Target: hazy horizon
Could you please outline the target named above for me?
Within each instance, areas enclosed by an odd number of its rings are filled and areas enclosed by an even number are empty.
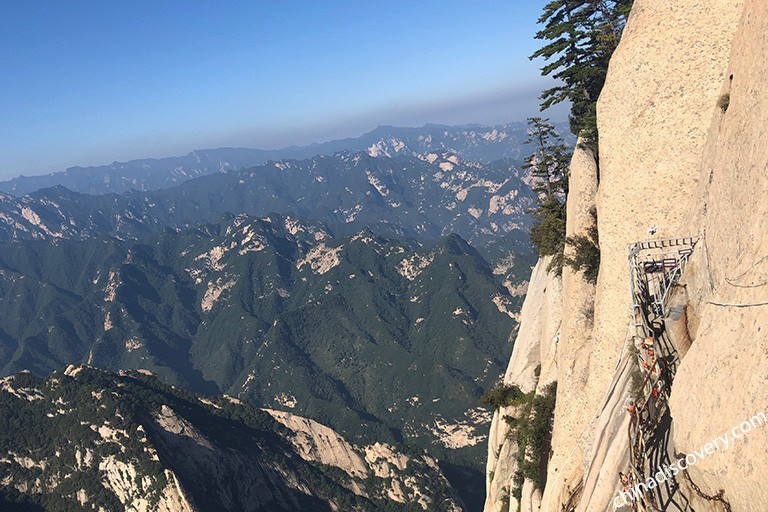
[[[344,1],[330,5],[315,5],[289,0],[278,5],[174,3],[159,6],[147,1],[121,5],[12,5],[0,23],[0,67],[11,80],[0,91],[0,112],[4,120],[0,128],[0,179],[52,173],[74,166],[95,166],[113,162],[188,154],[191,150],[229,146],[269,149],[358,136],[380,125],[419,126],[426,124],[502,124],[539,114],[538,95],[553,82],[539,75],[540,62],[530,62],[527,57],[538,46],[534,37],[540,5],[534,1],[513,3],[491,0],[481,12],[473,2],[461,1],[445,5],[433,1],[414,5],[399,0],[389,4],[386,9]],[[566,119],[566,108],[561,106],[544,115],[558,121]]]
[[[217,144],[206,146],[193,147],[187,150],[182,149],[178,151],[159,154],[142,154],[122,159],[102,160],[87,164],[75,163],[62,168],[51,169],[33,173],[27,173],[13,174],[5,177],[0,173],[0,181],[7,181],[20,177],[41,176],[65,171],[69,169],[107,166],[116,163],[122,163],[139,160],[181,157],[196,151],[203,151],[230,148],[264,150],[279,150],[295,146],[299,147],[325,143],[343,139],[360,137],[382,126],[392,126],[396,128],[420,128],[432,125],[442,125],[455,127],[473,125],[490,127],[519,122],[524,123],[526,118],[488,123],[467,122],[461,123],[429,122],[417,124],[379,123],[362,130],[348,133],[342,132],[338,135],[325,138],[301,138],[296,142],[266,146],[253,146],[245,144]],[[564,123],[565,119],[556,119],[556,123]]]

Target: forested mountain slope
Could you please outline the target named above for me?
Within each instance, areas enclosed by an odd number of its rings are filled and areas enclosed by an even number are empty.
[[[187,230],[167,229],[144,241],[106,239],[70,240],[20,240],[0,245],[0,306],[7,313],[0,318],[0,366],[5,376],[28,368],[41,376],[74,362],[112,369],[144,368],[181,387],[211,393],[225,393],[257,405],[294,412],[327,424],[356,442],[404,443],[423,447],[448,462],[479,470],[488,415],[479,405],[480,394],[495,381],[512,349],[508,341],[522,297],[510,295],[478,252],[455,234],[429,245],[378,237],[368,229],[347,237],[332,237],[322,224],[301,222],[290,216],[255,218],[241,215],[213,224]]]
[[[461,503],[432,459],[420,452],[404,453],[386,444],[354,445],[325,426],[292,415],[260,410],[225,396],[201,396],[166,385],[144,371],[112,373],[81,366],[71,366],[44,379],[25,372],[0,380],[0,509],[27,511],[149,510],[166,512],[229,511],[301,511],[458,510]]]

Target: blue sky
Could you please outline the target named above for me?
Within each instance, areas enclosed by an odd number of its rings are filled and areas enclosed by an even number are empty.
[[[538,112],[536,96],[550,83],[538,75],[541,64],[526,58],[541,42],[532,39],[543,1],[467,0],[366,2],[339,0],[315,1],[281,0],[265,1],[66,1],[18,2],[3,0],[0,33],[0,178],[56,171],[72,165],[92,165],[127,159],[184,154],[196,148],[228,146],[273,147],[357,135],[382,124],[414,126],[426,123],[494,123],[523,119]],[[549,114],[555,119],[565,119],[563,107]]]

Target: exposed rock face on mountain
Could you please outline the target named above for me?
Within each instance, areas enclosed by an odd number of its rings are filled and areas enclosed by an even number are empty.
[[[0,507],[17,510],[112,510],[186,512],[217,510],[237,511],[460,510],[460,504],[434,461],[424,454],[404,454],[387,445],[356,446],[325,426],[289,414],[258,410],[231,398],[195,395],[161,384],[158,379],[143,372],[122,372],[118,375],[82,366],[72,366],[45,379],[23,373],[0,380],[0,403],[3,425],[0,436]],[[381,468],[398,467],[395,473]]]
[[[272,162],[253,169],[197,178],[176,187],[155,192],[129,192],[121,195],[89,196],[58,187],[19,197],[0,194],[0,241],[16,239],[83,239],[108,235],[123,239],[144,237],[168,227],[185,228],[205,222],[218,222],[224,213],[261,215],[284,213],[322,221],[336,234],[354,234],[367,226],[379,235],[405,237],[425,241],[456,233],[478,248],[513,287],[519,284],[510,274],[516,262],[527,269],[531,256],[527,233],[530,222],[528,210],[536,199],[512,161],[500,160],[485,164],[462,160],[457,154],[445,152],[426,153],[417,157],[403,155],[390,158],[376,158],[364,153],[345,152],[329,156],[320,156],[305,160]]]
[[[768,167],[768,100],[768,63],[764,57],[768,44],[768,6],[763,2],[750,0],[745,2],[725,73],[715,90],[718,97],[729,94],[728,108],[718,108],[710,124],[698,177],[699,189],[692,202],[693,217],[686,217],[688,229],[702,237],[702,250],[696,253],[684,280],[688,301],[688,329],[692,342],[675,381],[671,401],[672,414],[675,419],[674,441],[683,454],[698,449],[715,437],[762,413],[768,415],[768,345],[766,341],[768,289],[768,243],[766,239],[768,183],[765,172]],[[768,485],[764,477],[768,472],[768,425],[751,423],[750,432],[726,451],[705,459],[691,470],[692,477],[710,496],[722,488],[734,511],[768,510]]]
[[[589,343],[584,343],[591,335],[594,312],[594,286],[584,281],[583,277],[566,266],[560,278],[547,271],[551,258],[546,258],[539,261],[534,269],[525,302],[521,311],[521,324],[504,380],[505,384],[517,386],[524,392],[540,395],[551,382],[558,381],[557,420],[552,436],[552,446],[556,448],[549,463],[550,469],[564,459],[572,458],[575,447],[579,439],[572,436],[575,419],[583,413],[580,399],[587,379],[586,369],[590,354]],[[502,509],[508,501],[512,511],[519,505],[521,511],[532,512],[541,508],[542,490],[536,489],[531,480],[515,481],[521,470],[518,457],[517,434],[503,418],[515,414],[514,409],[505,407],[498,410],[494,417],[489,440],[489,461],[488,474],[494,475],[487,492],[485,510]],[[576,147],[570,166],[567,227],[566,231],[568,236],[584,233],[594,221],[593,213],[595,192],[597,188],[597,170],[595,161],[590,152]],[[522,487],[519,498],[512,491],[517,487]]]
[[[427,125],[420,128],[402,128],[383,126],[359,137],[303,146],[289,147],[277,150],[261,150],[241,148],[225,148],[194,151],[186,156],[116,162],[106,166],[69,168],[65,171],[41,176],[24,176],[0,183],[0,192],[17,195],[24,195],[46,187],[63,186],[73,191],[91,194],[121,193],[131,190],[145,191],[171,187],[197,177],[261,165],[269,160],[292,159],[303,159],[319,155],[329,155],[344,150],[365,152],[374,157],[425,155],[432,152],[440,153],[445,152],[455,153],[465,160],[487,163],[501,159],[512,159],[518,163],[526,152],[522,148],[527,137],[524,123],[512,123],[492,127]]]
[[[432,152],[440,153],[445,152],[455,153],[465,160],[487,163],[500,159],[509,159],[519,162],[526,153],[524,141],[528,138],[526,125],[522,123],[509,123],[491,127],[472,125],[453,127],[441,125],[429,124],[419,128],[402,128],[387,126],[380,127],[356,139],[347,140],[345,148],[356,150],[365,150],[370,156],[391,156],[402,154],[425,155]],[[567,132],[565,125],[561,124],[557,126],[563,132]]]
[[[658,461],[670,454],[699,452],[709,442],[747,421],[750,434],[701,460],[678,479],[680,490],[651,492],[664,498],[662,510],[720,511],[727,502],[733,511],[762,510],[768,508],[765,457],[768,429],[760,417],[768,409],[766,344],[762,336],[767,298],[764,236],[767,157],[764,144],[768,114],[765,58],[768,9],[761,1],[660,2],[636,0],[620,45],[612,59],[606,84],[598,103],[599,155],[599,186],[588,183],[596,163],[574,156],[568,207],[569,233],[584,230],[584,213],[593,201],[597,207],[601,257],[599,279],[594,292],[566,270],[563,275],[562,324],[556,359],[558,390],[548,474],[541,498],[541,510],[614,511],[621,486],[619,472],[628,472],[629,454],[627,399],[633,395],[633,327],[630,323],[630,272],[627,260],[629,244],[644,240],[688,236],[698,238],[689,266],[670,294],[665,328],[681,359],[671,387],[670,426],[658,427],[664,441]],[[494,473],[485,510],[494,511],[505,505],[497,478],[509,478],[514,466],[490,454]],[[526,306],[546,303],[548,294],[530,295],[521,318],[521,334],[537,328],[539,343],[546,344],[552,332]],[[525,367],[527,359],[516,347],[509,368]],[[523,487],[523,510],[538,500]],[[510,380],[521,387],[530,385],[529,376]],[[581,312],[594,308],[594,324]]]

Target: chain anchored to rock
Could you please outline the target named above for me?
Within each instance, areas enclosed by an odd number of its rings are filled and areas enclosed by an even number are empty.
[[[733,512],[730,504],[724,497],[725,489],[720,489],[718,493],[712,496],[705,493],[700,488],[691,478],[687,468],[682,468],[682,473],[690,486],[696,493],[701,498],[708,501],[718,501],[722,503],[725,512]],[[680,459],[686,457],[683,454],[675,453],[676,458]]]

